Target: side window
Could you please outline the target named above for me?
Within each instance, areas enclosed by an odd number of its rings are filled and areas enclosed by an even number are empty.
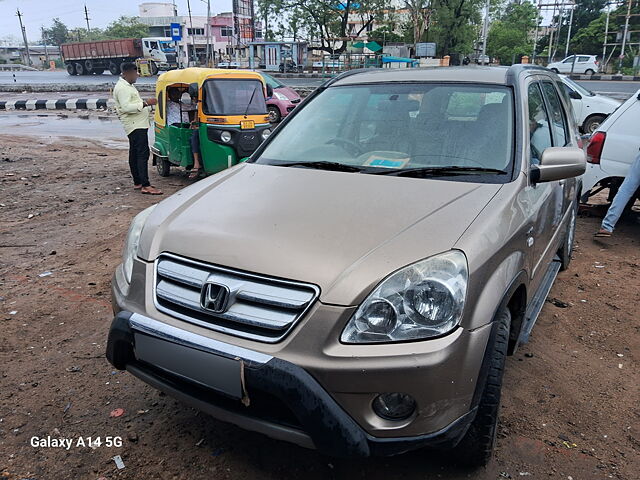
[[[577,62],[588,62],[590,57],[586,56],[578,56]]]
[[[572,56],[571,56],[567,58],[562,62],[565,63],[573,63],[573,61],[574,57]]]
[[[542,88],[548,103],[554,142],[554,146],[565,146],[569,141],[570,137],[564,110],[557,92],[553,84],[545,81],[546,82],[542,82]]]
[[[550,126],[550,122],[547,113],[542,94],[537,83],[531,83],[528,88],[529,131],[530,143],[531,148],[530,157],[531,164],[538,164],[544,150],[552,145]]]
[[[157,103],[157,107],[159,114],[160,118],[163,119],[164,117],[164,104],[163,100],[164,96],[163,97],[163,92],[158,93]]]

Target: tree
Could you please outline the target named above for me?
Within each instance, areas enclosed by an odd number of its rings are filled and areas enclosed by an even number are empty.
[[[490,27],[487,39],[487,53],[491,56],[498,58],[502,64],[510,64],[520,59],[521,56],[530,54],[533,47],[533,41],[531,33],[536,27],[538,15],[535,5],[527,1],[520,3],[510,3],[505,9],[503,14]]]
[[[428,28],[430,23],[432,12],[431,7],[431,0],[404,0],[404,4],[409,13],[410,24],[413,28],[413,39],[414,45],[421,40],[423,35]]]
[[[103,35],[105,39],[134,38],[140,38],[149,36],[149,26],[139,22],[139,17],[121,16],[115,21],[109,24],[104,31]]]
[[[306,31],[308,37],[315,37],[319,44],[316,48],[325,52],[339,54],[346,50],[349,36],[356,37],[360,36],[377,18],[381,18],[386,10],[390,10],[386,0],[361,0],[357,1],[349,0],[281,0],[277,6],[278,12],[284,15],[295,11],[296,32]]]
[[[473,42],[477,34],[478,26],[481,20],[480,10],[484,2],[480,0],[432,0],[433,17],[432,24],[427,33],[427,41],[436,41],[439,54],[466,53],[472,50]]]
[[[43,29],[42,36],[42,40],[46,42],[47,44],[59,46],[64,43],[70,40],[69,35],[69,30],[67,26],[58,18],[54,18],[52,22],[52,26],[48,28]]]
[[[387,25],[385,25],[372,31],[367,34],[368,41],[374,41],[381,45],[387,42],[401,42],[404,40],[402,35],[396,33],[394,27]]]

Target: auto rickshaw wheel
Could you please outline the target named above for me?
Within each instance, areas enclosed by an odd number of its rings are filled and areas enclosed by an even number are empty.
[[[166,177],[170,175],[170,169],[171,165],[166,157],[159,157],[156,155],[154,155],[154,162],[156,166],[158,174],[163,177]]]

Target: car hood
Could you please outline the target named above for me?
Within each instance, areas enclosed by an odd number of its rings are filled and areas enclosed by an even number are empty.
[[[252,164],[241,164],[180,191],[159,204],[147,220],[140,239],[139,257],[151,261],[164,251],[210,263],[265,275],[312,283],[320,286],[322,302],[339,305],[356,305],[384,277],[403,266],[450,249],[502,185],[385,176]]]
[[[291,88],[287,86],[282,86],[284,87],[278,87],[276,90],[280,93],[284,94],[289,100],[294,100],[299,99],[301,98],[299,94],[294,90]]]

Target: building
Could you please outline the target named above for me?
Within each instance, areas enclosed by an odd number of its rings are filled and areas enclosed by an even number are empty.
[[[29,54],[31,61],[30,65],[37,68],[45,67],[48,68],[47,61],[47,56],[50,61],[57,61],[61,60],[59,46],[29,45]],[[0,45],[0,63],[17,63],[25,65],[29,65],[25,47],[22,45],[15,46],[9,45]]]
[[[235,16],[233,12],[226,12],[211,16],[209,20],[206,16],[180,16],[172,3],[158,2],[147,2],[139,5],[140,22],[149,26],[150,36],[171,37],[171,23],[178,23],[182,29],[182,39],[178,45],[180,65],[207,65],[207,51],[214,65],[223,60],[238,62],[244,66],[248,66],[248,43],[253,40],[261,40],[262,31],[258,22],[252,28],[251,33],[258,36],[246,42],[242,37],[247,34],[247,24],[254,24],[247,19],[247,11],[241,15]],[[239,27],[243,35],[237,34]]]

